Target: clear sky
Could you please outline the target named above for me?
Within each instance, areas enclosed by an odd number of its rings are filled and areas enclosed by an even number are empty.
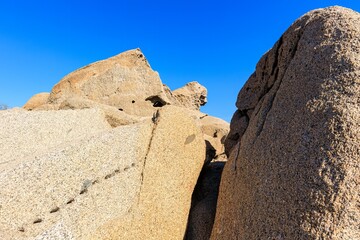
[[[65,0],[60,1],[50,0],[13,1],[0,0],[0,103],[9,105],[10,107],[21,106],[33,95],[40,92],[48,92],[62,77],[76,69],[98,60],[104,59],[130,49],[141,48],[154,70],[158,71],[163,82],[173,90],[195,80],[208,88],[208,104],[201,110],[229,121],[234,111],[237,93],[254,70],[258,60],[277,40],[293,21],[310,10],[335,5],[340,5],[360,11],[360,1],[327,1],[321,0],[309,1],[259,1],[223,0],[219,1],[203,0],[162,1],[158,0],[125,0],[111,1],[101,0],[73,1]]]

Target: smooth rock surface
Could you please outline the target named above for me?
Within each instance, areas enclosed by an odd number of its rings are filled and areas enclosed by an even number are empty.
[[[234,136],[234,129],[239,133],[238,140],[226,150],[231,154],[222,176],[216,218],[211,239],[237,239],[241,240],[266,239],[360,239],[360,144],[360,110],[359,106],[360,92],[360,14],[341,7],[331,7],[310,12],[295,22],[284,34],[271,50],[262,57],[257,66],[256,71],[240,91],[237,102],[238,111],[232,122],[230,136]]]

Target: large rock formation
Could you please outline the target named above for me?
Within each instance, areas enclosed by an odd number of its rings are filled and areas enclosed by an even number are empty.
[[[166,85],[163,85],[157,72],[153,71],[140,49],[134,49],[122,53],[108,59],[96,62],[70,73],[54,86],[50,94],[46,93],[35,94],[23,107],[28,110],[57,110],[63,102],[74,98],[85,101],[91,101],[98,104],[111,106],[130,115],[141,116],[149,116],[160,107],[169,104],[186,108],[190,110],[199,110],[201,106],[205,105],[207,101],[207,91],[205,87],[196,82],[192,82],[172,92]]]
[[[231,123],[231,129],[226,146],[230,159],[223,172],[215,223],[211,239],[360,239],[360,130],[360,110],[359,106],[360,92],[360,14],[338,6],[310,12],[299,19],[289,28],[271,50],[261,58],[254,73],[239,93],[237,103],[237,110]]]
[[[17,134],[1,138],[1,153],[8,152],[0,157],[0,239],[178,239],[182,239],[185,232],[192,193],[205,157],[205,144],[200,130],[193,118],[183,109],[168,106],[160,110],[152,119],[144,120],[140,123],[115,128],[111,128],[105,119],[105,114],[98,109],[27,112],[19,111],[1,111],[1,127],[10,125]]]
[[[45,116],[46,112],[41,110],[98,109],[104,116],[106,126],[115,128],[131,124],[139,124],[150,121],[156,117],[155,113],[160,109],[168,105],[179,106],[185,115],[189,115],[196,123],[203,136],[203,142],[198,146],[202,154],[206,154],[203,159],[199,162],[202,168],[198,186],[194,193],[194,196],[202,196],[199,198],[193,197],[192,205],[194,210],[190,215],[188,229],[205,229],[201,235],[209,237],[214,217],[219,181],[223,163],[211,163],[211,161],[224,161],[224,140],[229,130],[229,124],[223,120],[209,116],[199,111],[200,107],[207,103],[207,89],[196,82],[191,82],[173,92],[165,85],[161,81],[158,74],[152,70],[143,54],[138,48],[120,54],[114,57],[94,63],[73,72],[62,79],[42,101],[34,101],[38,98],[36,94],[24,107],[25,109],[39,111]],[[165,197],[169,192],[161,190],[161,184],[153,183],[152,191],[146,195],[153,200],[139,204],[125,217],[118,217],[110,216],[107,224],[96,232],[91,232],[95,238],[148,239],[153,237],[155,233],[166,238],[172,238],[172,236],[184,236],[186,224],[182,225],[184,217],[188,218],[191,196],[188,196],[189,205],[180,203],[178,207],[172,209],[173,203],[167,201],[176,201],[183,198],[193,186],[186,184],[184,195],[178,195],[176,191],[171,194],[172,198]],[[178,175],[182,171],[175,166],[180,163],[172,162],[176,165],[169,164],[165,167],[161,165],[157,166],[147,175],[162,176]],[[168,143],[168,149],[163,149],[167,154],[171,154],[169,143],[177,144],[179,140],[175,128],[173,132],[169,131],[167,135],[161,135],[163,143]],[[154,228],[160,216],[171,224],[175,224],[176,229],[169,230],[169,228],[162,226],[160,230]],[[184,188],[175,177],[166,188],[174,187],[180,189]],[[175,117],[171,120],[177,123],[183,122],[185,128],[188,121]],[[165,218],[170,212],[176,213],[176,221]],[[183,173],[196,178],[200,172]],[[59,131],[68,132],[72,127],[71,123],[68,129],[59,128]],[[52,229],[52,234],[66,234]],[[214,165],[221,165],[220,169],[212,167]],[[161,208],[167,208],[166,213],[161,211]],[[173,159],[177,159],[175,149]],[[162,173],[157,167],[164,168]],[[184,155],[189,154],[184,148]],[[55,114],[51,110],[49,115]],[[138,226],[133,230],[131,226]],[[174,124],[168,120],[169,125]],[[83,132],[89,127],[85,126]],[[57,224],[54,229],[59,229]],[[47,149],[46,143],[43,149]],[[32,119],[33,114],[28,117]],[[180,220],[181,224],[175,222]],[[191,136],[189,141],[193,141]],[[115,146],[120,148],[125,146]],[[36,154],[39,149],[35,149]]]
[[[158,73],[153,71],[147,61],[140,49],[135,49],[120,54],[105,60],[96,62],[73,72],[64,77],[60,82],[53,87],[48,102],[52,104],[59,104],[66,99],[76,96],[95,101],[104,104],[116,107],[116,108],[129,114],[142,116],[151,115],[154,111],[154,107],[160,107],[170,102],[166,96],[160,79]]]

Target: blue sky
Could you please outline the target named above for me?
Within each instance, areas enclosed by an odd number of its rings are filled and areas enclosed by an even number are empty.
[[[190,1],[129,0],[111,1],[70,1],[66,0],[60,1],[49,0],[45,1],[10,1],[0,0],[0,102],[11,107],[21,106],[33,95],[40,92],[48,92],[62,77],[76,69],[98,60],[104,59],[133,48],[141,48],[154,70],[158,71],[163,82],[173,90],[195,80],[208,88],[208,104],[201,110],[229,121],[234,111],[237,93],[254,70],[258,60],[276,41],[287,28],[300,16],[313,9],[335,5],[340,5],[360,11],[360,0],[348,1],[234,1],[230,0],[214,1],[196,0]]]

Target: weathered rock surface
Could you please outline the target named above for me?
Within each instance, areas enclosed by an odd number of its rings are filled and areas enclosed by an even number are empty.
[[[105,119],[105,115],[101,110],[93,109],[88,110],[66,111],[33,111],[33,112],[14,110],[0,111],[0,141],[1,145],[0,158],[0,170],[6,169],[9,164],[16,164],[27,159],[32,159],[36,156],[44,154],[61,145],[66,145],[83,138],[89,135],[93,135],[111,128]]]
[[[199,120],[202,132],[204,133],[204,137],[205,139],[208,143],[209,147],[214,149],[214,154],[213,158],[221,160],[225,160],[226,159],[225,152],[224,143],[227,136],[229,132],[229,123],[221,119],[207,115],[206,116],[200,117]]]
[[[95,240],[102,236],[105,239],[183,239],[186,227],[187,219],[190,207],[191,195],[195,185],[205,157],[205,147],[201,132],[195,123],[184,109],[174,108],[178,111],[161,111],[156,124],[155,123],[153,136],[149,145],[150,149],[144,162],[145,168],[142,174],[142,185],[138,200],[135,207],[131,209],[126,217],[116,219],[98,230],[97,234],[93,236]],[[171,140],[165,141],[166,137],[171,135]]]
[[[348,9],[336,7],[311,11],[295,22],[284,34],[271,50],[262,57],[253,74],[238,95],[237,110],[232,121],[227,148],[230,158],[223,171],[215,223],[211,239],[360,239],[360,144],[360,110],[359,106],[360,92],[360,14]]]
[[[0,186],[0,239],[144,239],[180,239],[184,236],[192,193],[205,157],[205,146],[202,134],[195,122],[184,109],[169,106],[162,109],[151,119],[132,125],[111,128],[105,119],[105,114],[98,110],[77,110],[34,112],[4,111],[1,121],[13,121],[17,123],[24,119],[28,121],[26,127],[21,127],[20,131],[23,136],[30,136],[24,140],[12,135],[1,139],[1,152],[12,151],[19,156],[1,155]],[[40,139],[38,148],[47,148],[48,151],[19,154],[15,151],[31,151],[20,147],[29,144],[35,146]],[[62,143],[49,143],[37,135],[39,131],[49,133],[55,140],[64,139]],[[100,126],[92,130],[91,124],[95,122]],[[77,137],[70,136],[72,131],[78,131]],[[9,147],[8,141],[20,149]],[[77,125],[82,124],[87,124],[86,128]],[[81,135],[84,131],[88,131],[86,135]],[[61,131],[65,136],[58,136]]]
[[[91,64],[73,72],[63,78],[52,90],[50,95],[40,103],[34,104],[25,109],[39,111],[43,110],[95,109],[102,114],[102,119],[107,127],[117,127],[132,124],[140,124],[154,118],[156,111],[168,105],[181,107],[184,115],[190,115],[202,135],[203,142],[198,147],[204,147],[198,154],[207,154],[198,162],[203,169],[198,185],[207,185],[197,190],[194,195],[202,195],[201,190],[207,193],[200,199],[192,200],[202,212],[197,216],[198,209],[189,217],[189,222],[194,223],[187,229],[205,229],[201,235],[209,237],[214,217],[218,188],[221,171],[213,171],[211,160],[224,161],[224,140],[229,130],[229,124],[223,120],[209,116],[199,111],[200,107],[207,103],[207,89],[196,82],[189,83],[183,87],[173,91],[162,83],[157,73],[151,69],[140,49],[128,51],[111,58]],[[114,218],[110,216],[111,222],[104,227],[99,227],[98,233],[91,232],[96,239],[104,236],[108,238],[118,238],[123,230],[131,225],[140,228],[124,231],[124,238],[151,239],[153,233],[164,235],[165,239],[172,238],[172,234],[183,237],[185,232],[186,223],[170,231],[166,227],[163,233],[153,229],[154,223],[159,224],[157,219],[162,215],[172,215],[168,212],[181,211],[181,216],[176,218],[180,221],[188,217],[185,203],[174,208],[179,210],[170,209],[172,203],[165,203],[169,198],[164,195],[157,205],[152,202],[141,205],[141,210],[137,209],[133,210],[125,217]],[[41,233],[40,239],[44,238],[74,235],[73,230],[69,230],[64,223],[54,223],[53,228]],[[177,130],[163,136],[163,142],[175,143],[179,141],[173,137]],[[166,167],[166,172],[159,176],[172,174],[179,175],[178,169]],[[158,210],[165,206],[169,207],[167,213]],[[173,200],[178,201],[179,195],[172,194]],[[190,172],[195,179],[200,172]],[[174,182],[176,188],[185,188],[176,182]],[[183,117],[179,117],[180,121],[174,118],[175,123],[180,123]],[[35,149],[34,154],[39,156],[39,150]],[[89,126],[83,126],[85,134]],[[49,144],[45,144],[43,148],[45,152]],[[210,178],[214,184],[206,184]],[[165,153],[170,154],[169,149],[164,149]],[[20,162],[26,154],[18,158]],[[160,170],[156,170],[156,174],[162,173]],[[188,198],[190,207],[191,194]],[[184,189],[188,192],[189,186]],[[172,159],[177,159],[175,154]],[[159,191],[154,188],[153,192]],[[155,206],[150,208],[149,204]],[[168,220],[172,225],[174,222]],[[61,115],[58,119],[63,119]],[[89,135],[93,135],[90,130]],[[79,235],[83,233],[74,233]]]
[[[175,98],[179,105],[192,110],[200,110],[200,106],[206,105],[207,101],[207,90],[204,86],[200,85],[198,82],[189,82],[191,83],[187,83],[184,87],[177,89],[172,92],[172,96]]]
[[[114,127],[136,123],[147,117],[140,117],[132,115],[127,114],[124,112],[114,107],[107,105],[98,103],[94,101],[78,97],[70,97],[72,98],[65,99],[58,107],[59,110],[68,109],[86,109],[93,108],[100,109],[105,112],[106,118],[106,119],[111,126]]]
[[[172,92],[166,85],[163,85],[157,72],[153,71],[140,49],[135,49],[124,52],[108,59],[96,62],[75,71],[67,75],[57,84],[53,88],[50,94],[41,93],[34,96],[25,104],[24,108],[30,110],[57,110],[63,101],[72,98],[81,98],[102,104],[111,106],[130,115],[141,116],[150,116],[158,108],[168,104],[179,106],[194,110],[199,110],[201,106],[206,105],[207,92],[206,88],[196,82],[192,82]]]
[[[50,94],[48,93],[39,93],[37,94],[36,94],[28,100],[26,104],[22,107],[27,110],[32,110],[42,105],[46,104],[49,98]]]
[[[96,62],[73,72],[66,76],[57,84],[52,89],[49,99],[49,103],[54,104],[59,104],[64,100],[71,97],[80,97],[121,109],[128,114],[142,116],[151,115],[154,111],[154,107],[158,107],[170,103],[164,92],[158,73],[153,71],[140,49],[130,50],[108,59]]]

